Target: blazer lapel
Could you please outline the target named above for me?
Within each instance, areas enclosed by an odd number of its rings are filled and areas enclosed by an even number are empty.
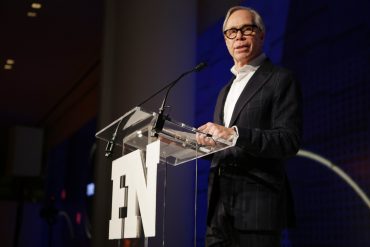
[[[237,118],[241,111],[244,107],[252,98],[265,84],[271,76],[273,70],[273,66],[269,59],[266,59],[255,73],[248,82],[236,103],[232,116],[229,126],[231,126],[235,125],[235,122]]]

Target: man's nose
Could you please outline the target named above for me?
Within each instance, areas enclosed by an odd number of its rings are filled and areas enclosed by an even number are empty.
[[[243,34],[241,30],[238,30],[236,36],[236,38],[237,40],[243,38]]]

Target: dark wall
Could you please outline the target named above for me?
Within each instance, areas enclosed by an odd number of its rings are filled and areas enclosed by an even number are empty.
[[[96,131],[96,120],[94,119],[86,124],[70,138],[58,145],[49,152],[47,160],[47,172],[45,201],[43,202],[40,215],[43,222],[43,241],[47,240],[51,237],[52,241],[52,246],[90,246],[91,228],[91,218],[92,196],[87,196],[87,188],[88,184],[95,183],[93,172],[94,168],[95,146],[96,141],[94,135]],[[54,207],[56,211],[54,218],[50,212]],[[52,230],[52,234],[48,236],[50,229]]]

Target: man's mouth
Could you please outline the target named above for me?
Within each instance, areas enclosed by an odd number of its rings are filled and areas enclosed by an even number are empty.
[[[243,44],[245,45],[239,45],[234,48],[235,51],[242,51],[249,50],[249,45]]]

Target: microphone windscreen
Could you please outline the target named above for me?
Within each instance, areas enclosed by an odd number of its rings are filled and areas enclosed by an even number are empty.
[[[196,73],[197,72],[201,70],[208,65],[204,62],[199,63],[195,68]]]

